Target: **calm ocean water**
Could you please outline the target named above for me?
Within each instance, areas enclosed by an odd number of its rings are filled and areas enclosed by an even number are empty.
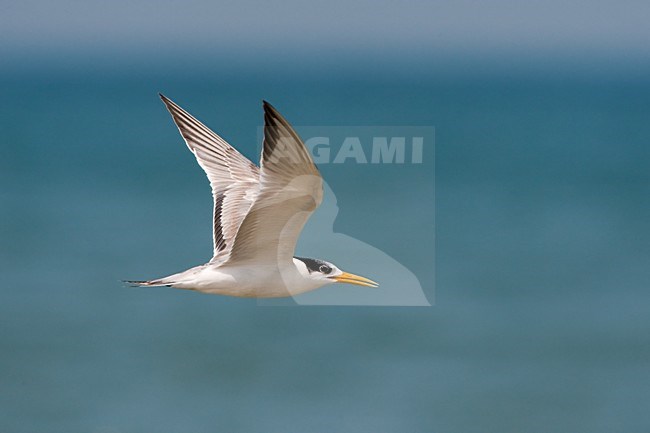
[[[584,78],[420,76],[416,79],[354,77],[343,78],[278,76],[269,79],[226,76],[59,74],[42,71],[4,75],[0,84],[0,219],[0,413],[1,432],[202,432],[225,431],[301,432],[647,432],[650,427],[650,336],[649,293],[650,81]],[[256,302],[166,289],[147,290],[122,287],[121,279],[154,277],[207,261],[210,251],[210,197],[207,182],[180,139],[156,94],[161,91],[171,96],[257,162],[257,128],[261,122],[260,99],[270,99],[293,123],[305,125],[430,125],[436,128],[435,185],[435,249],[432,202],[434,159],[419,167],[324,166],[321,170],[336,194],[339,212],[334,229],[386,251],[418,276],[433,307],[259,307]],[[318,257],[317,237],[307,254]]]

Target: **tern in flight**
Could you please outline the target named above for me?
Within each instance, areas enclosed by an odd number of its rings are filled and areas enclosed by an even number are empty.
[[[294,257],[295,246],[303,226],[322,201],[323,194],[322,179],[306,147],[296,132],[278,111],[267,102],[263,101],[264,119],[264,139],[259,168],[219,136],[161,93],[161,97],[186,143],[207,175],[212,189],[213,201],[213,257],[208,263],[162,278],[145,281],[127,281],[138,286],[164,286],[230,296],[262,298],[294,296],[333,283],[347,283],[376,288],[377,282],[343,271],[333,264],[324,260]]]

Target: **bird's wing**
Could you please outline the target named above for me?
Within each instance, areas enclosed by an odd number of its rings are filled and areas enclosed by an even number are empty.
[[[293,256],[296,243],[304,224],[321,202],[323,193],[321,176],[303,142],[286,120],[270,104],[264,101],[264,140],[261,158],[260,183],[259,193],[239,229],[228,262],[232,263],[249,262],[273,265],[290,262]]]
[[[213,222],[213,243],[214,249],[212,261],[225,259],[229,253],[238,230],[246,214],[254,201],[258,189],[260,176],[258,167],[242,155],[222,138],[204,125],[172,101],[161,94],[160,97],[165,104],[187,145],[207,175],[211,186],[214,201]]]

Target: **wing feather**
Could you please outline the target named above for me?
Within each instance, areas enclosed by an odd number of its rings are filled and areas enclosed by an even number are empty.
[[[243,220],[253,203],[259,186],[260,171],[256,165],[242,155],[222,138],[161,93],[160,97],[165,104],[187,145],[208,177],[212,190],[214,203],[213,218],[213,261],[226,259],[234,242],[235,237]]]
[[[279,265],[290,262],[293,257],[296,243],[305,223],[322,201],[322,178],[302,140],[280,113],[264,100],[264,139],[261,157],[260,188],[257,197],[244,219],[237,234],[229,258],[230,263],[250,261],[259,264]]]

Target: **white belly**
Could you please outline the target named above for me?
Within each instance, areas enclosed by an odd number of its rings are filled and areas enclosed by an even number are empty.
[[[206,293],[242,297],[257,297],[261,298],[276,297],[287,297],[313,290],[327,284],[327,281],[312,280],[301,275],[295,265],[291,263],[281,269],[272,265],[267,266],[263,265],[215,266],[207,265],[194,268],[177,275],[171,286],[176,288],[194,290]]]

